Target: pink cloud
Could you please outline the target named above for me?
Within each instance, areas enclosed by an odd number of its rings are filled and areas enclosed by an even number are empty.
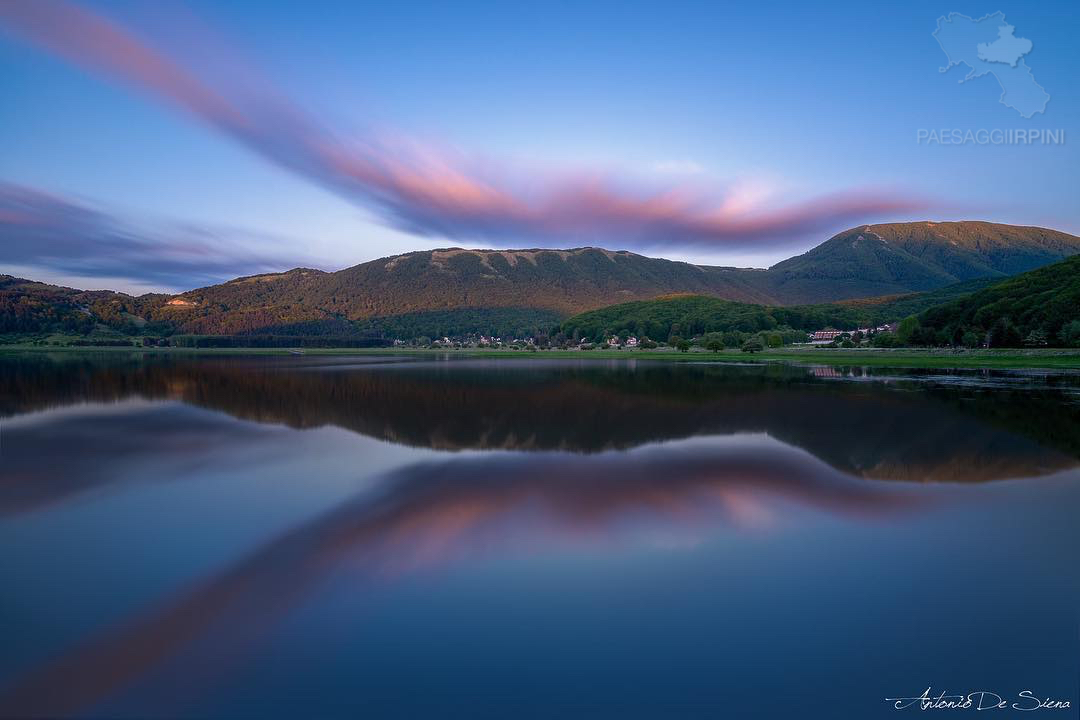
[[[635,187],[592,172],[537,179],[536,174],[507,167],[494,173],[465,157],[414,145],[403,147],[374,141],[345,143],[302,109],[275,91],[270,84],[235,83],[232,87],[219,87],[230,72],[197,72],[191,63],[186,66],[105,17],[60,0],[0,4],[0,21],[29,41],[82,67],[128,84],[189,113],[277,165],[376,212],[389,224],[416,234],[484,241],[503,246],[535,241],[551,244],[613,243],[623,247],[758,247],[763,243],[780,244],[811,233],[837,229],[895,213],[909,213],[928,206],[919,200],[889,192],[841,192],[799,203],[774,206],[732,200],[732,192],[711,193],[681,185]]]

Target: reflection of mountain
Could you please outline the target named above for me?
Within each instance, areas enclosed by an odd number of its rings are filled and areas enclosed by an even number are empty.
[[[40,359],[4,360],[0,413],[10,414],[89,401],[109,401],[126,397],[175,398],[253,421],[281,423],[300,428],[331,424],[390,442],[441,449],[501,449],[595,451],[705,434],[763,432],[807,450],[844,472],[870,477],[911,480],[974,481],[1035,475],[1074,466],[1080,453],[1080,442],[1073,431],[1080,420],[1080,407],[1053,390],[980,389],[979,385],[946,387],[907,382],[887,384],[820,380],[804,368],[780,366],[577,365],[516,362],[395,363],[382,359],[177,359],[110,361],[66,358],[59,363]]]
[[[722,525],[783,525],[805,511],[871,519],[911,510],[932,501],[894,485],[860,482],[773,440],[644,447],[632,453],[458,456],[404,466],[381,477],[380,491],[346,501],[326,515],[268,542],[238,564],[51,661],[0,692],[0,706],[13,717],[55,717],[85,714],[94,704],[135,683],[155,668],[200,644],[205,657],[185,656],[186,663],[218,674],[245,644],[267,633],[331,577],[347,568],[360,597],[365,586],[433,566],[449,566],[463,556],[541,547],[580,547],[614,538],[695,539]],[[194,673],[173,673],[169,689],[182,696]],[[172,716],[171,708],[158,708],[157,715]]]

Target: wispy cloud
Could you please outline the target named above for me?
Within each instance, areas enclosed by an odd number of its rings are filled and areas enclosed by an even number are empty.
[[[304,262],[304,256],[282,252],[276,254],[267,250],[267,238],[246,237],[241,230],[207,228],[190,225],[164,224],[158,228],[142,227],[119,219],[71,199],[13,184],[0,182],[0,264],[46,269],[52,273],[65,273],[71,276],[121,278],[140,284],[177,289],[209,284],[241,275],[288,269]],[[250,249],[257,244],[261,250]]]
[[[705,168],[700,164],[693,160],[687,159],[677,159],[675,160],[667,160],[655,162],[652,166],[653,171],[663,174],[688,176],[705,174]]]
[[[228,83],[229,72],[196,71],[195,64],[174,58],[102,15],[59,0],[0,4],[0,21],[25,39],[76,64],[135,87],[164,102],[180,108],[277,165],[376,212],[386,224],[420,235],[478,241],[504,246],[532,242],[561,245],[589,242],[612,244],[624,248],[685,248],[740,249],[782,245],[806,235],[927,207],[921,200],[894,192],[864,190],[841,192],[793,203],[747,205],[728,201],[738,188],[706,188],[677,184],[636,183],[599,172],[574,172],[552,176],[479,161],[465,155],[408,142],[388,142],[375,138],[347,141],[331,132],[310,114],[274,90],[271,83]]]

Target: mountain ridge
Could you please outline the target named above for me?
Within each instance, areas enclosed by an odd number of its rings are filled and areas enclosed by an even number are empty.
[[[980,277],[1007,277],[1031,270],[1079,252],[1078,238],[1063,232],[1032,226],[1016,226],[977,221],[934,222],[922,221],[859,226],[842,232],[803,254],[785,260],[769,268],[770,290],[782,304],[811,303],[934,289]],[[819,292],[823,282],[830,282],[833,297],[823,298]]]
[[[104,291],[43,290],[23,283],[23,292],[63,300],[68,324],[78,312],[171,327],[185,333],[230,335],[255,333],[344,335],[375,319],[412,315],[502,309],[562,318],[614,304],[674,294],[693,294],[770,306],[803,305],[932,290],[978,277],[1007,277],[1080,253],[1080,238],[1053,230],[973,221],[923,222],[863,225],[838,233],[809,251],[763,270],[701,265],[591,246],[569,249],[530,248],[517,250],[450,248],[417,251],[381,258],[331,272],[308,268],[247,276],[173,295],[132,296]],[[4,282],[7,295],[0,312],[17,313],[14,277]]]

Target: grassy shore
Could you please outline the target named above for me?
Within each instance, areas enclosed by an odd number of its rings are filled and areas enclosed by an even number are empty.
[[[807,347],[770,349],[753,354],[730,350],[714,353],[695,349],[686,353],[667,350],[550,350],[530,351],[499,349],[461,349],[449,350],[394,348],[311,348],[302,350],[304,355],[333,356],[352,355],[491,358],[508,360],[523,359],[628,360],[680,362],[790,362],[815,364],[923,368],[1080,369],[1080,349],[1039,349],[967,350],[935,349],[828,349]],[[202,348],[43,346],[20,345],[0,345],[0,353],[120,353],[198,355],[287,355],[296,351],[285,348]]]

